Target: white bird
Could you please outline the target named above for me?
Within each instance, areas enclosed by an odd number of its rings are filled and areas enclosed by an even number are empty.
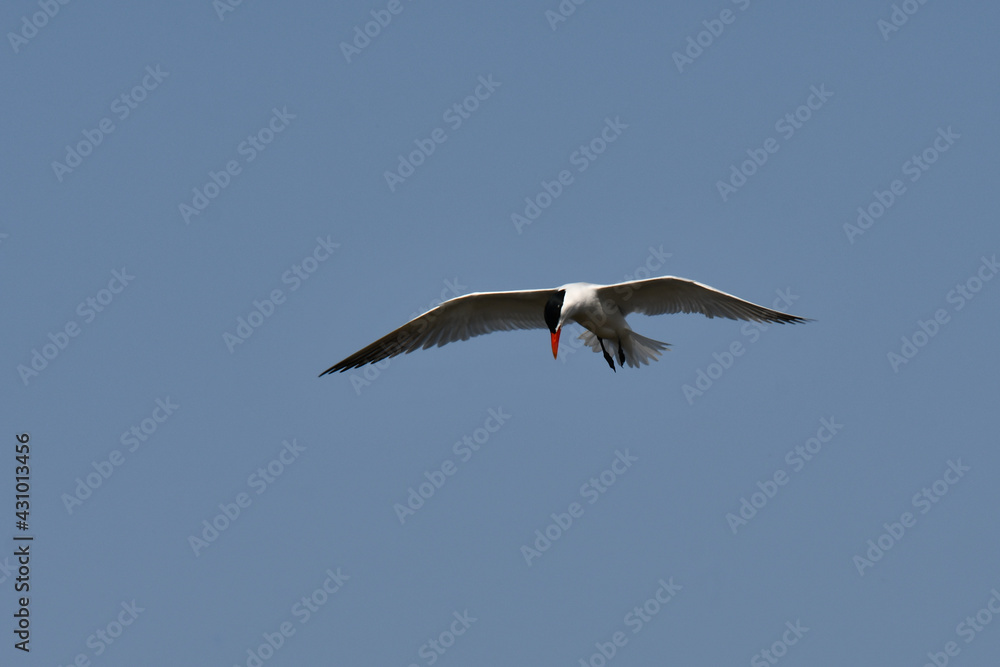
[[[576,322],[587,330],[579,337],[596,352],[601,351],[613,371],[615,355],[621,368],[627,365],[635,367],[655,361],[669,345],[637,334],[628,325],[624,317],[632,312],[650,315],[684,312],[740,320],[781,323],[797,323],[809,320],[760,306],[694,281],[670,276],[608,285],[572,283],[554,289],[472,293],[451,299],[419,316],[324,371],[320,376],[359,367],[401,354],[503,330],[549,328],[553,357],[556,358],[562,328],[568,322]]]

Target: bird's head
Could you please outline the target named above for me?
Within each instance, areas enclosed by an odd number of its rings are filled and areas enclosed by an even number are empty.
[[[565,290],[560,289],[554,292],[550,297],[545,305],[544,314],[545,321],[551,333],[552,352],[555,359],[557,354],[562,324],[561,319],[561,315],[563,303],[565,296]]]

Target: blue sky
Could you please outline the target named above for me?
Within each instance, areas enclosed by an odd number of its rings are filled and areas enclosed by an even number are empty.
[[[40,1],[5,5],[3,207],[0,217],[4,457],[0,485],[9,537],[30,535],[30,655],[15,649],[13,615],[18,608],[13,538],[0,561],[6,664],[55,665],[521,665],[780,664],[982,665],[1000,652],[1000,538],[996,413],[1000,232],[996,223],[998,8],[987,4],[690,2],[396,3],[68,3]],[[629,320],[638,333],[673,344],[658,363],[614,373],[569,331],[554,362],[545,330],[495,334],[321,379],[320,371],[444,299],[467,292],[552,287],[575,281],[610,283],[650,275],[680,275],[816,321],[770,327],[684,315]],[[30,528],[14,528],[15,435],[30,435]]]

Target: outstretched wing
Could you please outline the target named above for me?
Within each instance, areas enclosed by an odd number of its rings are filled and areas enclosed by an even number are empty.
[[[473,293],[454,298],[419,316],[324,371],[320,376],[362,366],[416,350],[437,346],[497,331],[520,329],[547,328],[544,318],[544,309],[547,301],[556,290],[538,290]]]
[[[748,320],[761,322],[792,323],[804,322],[809,320],[761,306],[691,280],[670,276],[604,286],[598,290],[600,301],[612,300],[623,314],[635,312],[647,315],[657,315],[671,313],[700,313],[710,318],[721,317],[737,320]]]

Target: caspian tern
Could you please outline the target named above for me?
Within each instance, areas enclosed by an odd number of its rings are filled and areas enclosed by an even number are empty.
[[[402,354],[502,330],[549,328],[553,357],[556,358],[562,328],[568,322],[576,322],[587,330],[579,337],[596,352],[600,351],[613,371],[615,357],[620,367],[627,365],[635,367],[655,361],[669,345],[637,334],[627,324],[625,316],[631,313],[650,315],[684,312],[731,319],[775,323],[801,323],[809,320],[760,306],[694,281],[670,276],[608,285],[572,283],[554,289],[471,293],[448,300],[327,369],[320,376],[356,368]]]

